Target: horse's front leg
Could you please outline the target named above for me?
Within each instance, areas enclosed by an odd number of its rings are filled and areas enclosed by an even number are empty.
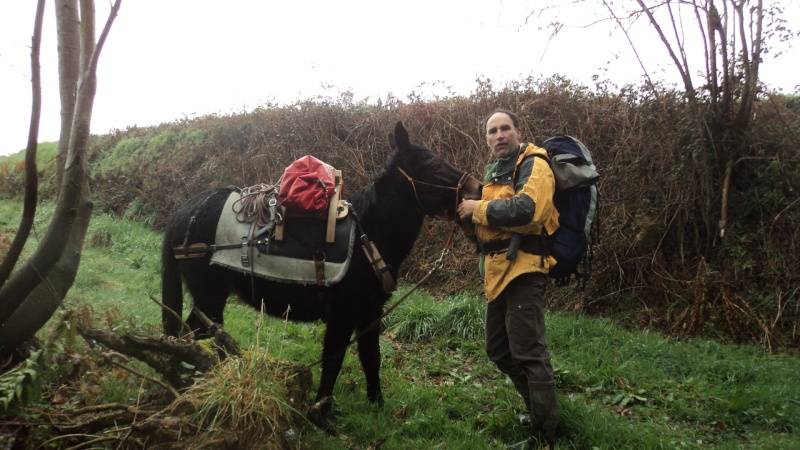
[[[361,332],[357,342],[360,362],[365,376],[366,382],[368,400],[373,403],[377,403],[383,406],[383,399],[379,375],[381,363],[379,336],[379,326],[372,326],[365,332]]]

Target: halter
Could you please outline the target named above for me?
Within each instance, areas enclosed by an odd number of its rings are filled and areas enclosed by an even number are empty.
[[[457,210],[459,199],[459,195],[464,182],[469,178],[469,174],[466,172],[461,176],[456,186],[444,186],[430,183],[419,180],[415,180],[404,171],[401,167],[397,166],[397,170],[411,183],[419,209],[423,211],[416,187],[416,183],[438,188],[451,190],[455,190],[455,206]]]

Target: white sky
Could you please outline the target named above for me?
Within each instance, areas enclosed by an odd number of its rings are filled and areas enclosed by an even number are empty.
[[[525,18],[538,1],[488,0],[406,0],[398,3],[373,0],[297,0],[291,1],[249,0],[124,0],[100,58],[92,132],[98,134],[135,125],[144,126],[212,113],[227,114],[248,110],[268,102],[287,103],[320,95],[337,97],[339,92],[352,91],[356,100],[385,98],[390,93],[403,100],[409,93],[469,95],[477,87],[476,78],[490,78],[495,85],[532,76],[562,74],[575,81],[590,85],[594,73],[620,84],[640,80],[642,73],[625,39],[605,22],[588,29],[566,29],[548,44],[546,32],[536,29],[545,22],[532,17],[526,25]],[[26,146],[31,102],[30,69],[30,46],[36,1],[10,0],[0,16],[0,155],[14,153]],[[46,11],[41,56],[43,99],[39,141],[57,141],[60,123],[53,0],[49,0]],[[761,80],[792,93],[800,82],[796,70],[799,52],[795,48],[778,58],[766,57]],[[636,43],[654,78],[675,80],[674,69],[652,31],[642,24]],[[591,10],[573,7],[567,18],[574,24],[590,23]],[[97,1],[98,36],[105,22],[111,0]],[[788,4],[786,17],[800,17],[800,7],[795,0],[783,0]]]

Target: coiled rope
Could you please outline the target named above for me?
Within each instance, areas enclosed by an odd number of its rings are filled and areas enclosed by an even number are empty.
[[[237,220],[242,223],[255,221],[256,227],[263,227],[270,223],[270,214],[268,206],[268,198],[271,196],[277,196],[280,186],[279,184],[273,185],[262,183],[249,187],[243,188],[241,192],[241,198],[233,204],[233,210],[236,214]]]

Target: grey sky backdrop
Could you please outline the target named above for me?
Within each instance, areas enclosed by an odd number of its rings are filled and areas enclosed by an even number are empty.
[[[296,0],[290,3],[264,0],[124,0],[102,54],[98,74],[99,80],[91,131],[99,134],[136,125],[143,126],[214,113],[229,114],[253,109],[268,103],[288,103],[317,96],[338,97],[339,92],[352,91],[356,101],[384,99],[390,94],[403,100],[411,91],[425,96],[457,94],[468,95],[477,87],[476,78],[489,78],[497,85],[513,80],[558,74],[588,85],[595,73],[620,85],[641,80],[642,72],[624,36],[607,22],[584,28],[567,28],[548,43],[548,30],[540,30],[549,20],[528,16],[538,1],[485,0],[407,0],[403,2],[383,2],[372,0]],[[0,20],[0,155],[16,153],[26,146],[31,100],[30,73],[30,45],[36,1],[14,0],[5,4]],[[54,8],[52,0],[47,5],[42,46],[43,105],[39,141],[56,141],[60,130]],[[678,79],[664,48],[644,21],[632,28],[642,58],[655,78],[672,82]],[[800,83],[796,70],[800,54],[797,49],[784,48],[787,52],[777,58],[766,55],[761,79],[770,85],[794,93]],[[590,6],[568,7],[563,19],[574,25],[590,24],[603,10],[599,0]],[[112,0],[97,2],[98,31],[104,25]],[[784,0],[787,18],[800,17],[800,1]]]

